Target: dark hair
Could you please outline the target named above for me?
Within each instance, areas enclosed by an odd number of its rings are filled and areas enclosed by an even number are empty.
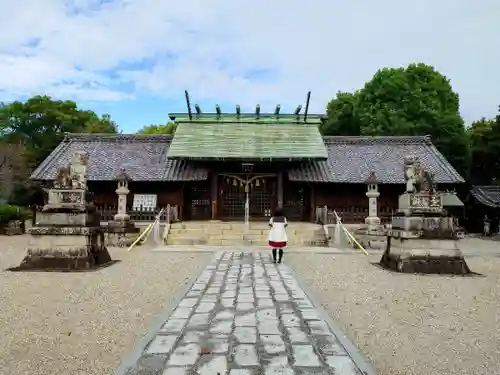
[[[273,215],[275,217],[280,217],[284,216],[283,209],[280,207],[279,207],[275,209]]]

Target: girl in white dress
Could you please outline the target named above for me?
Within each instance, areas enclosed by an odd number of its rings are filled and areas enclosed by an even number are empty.
[[[281,263],[283,256],[283,250],[287,243],[287,233],[286,235],[287,220],[283,213],[282,208],[277,208],[274,213],[273,217],[270,219],[269,224],[270,229],[268,237],[269,246],[272,248],[273,263]],[[279,257],[277,261],[277,253],[279,249]]]

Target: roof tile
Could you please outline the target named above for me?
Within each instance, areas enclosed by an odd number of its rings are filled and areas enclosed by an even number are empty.
[[[412,155],[418,157],[423,167],[434,173],[436,183],[460,183],[465,181],[435,147],[428,136],[404,137],[351,137],[335,136],[323,138],[328,152],[328,160],[304,163],[299,167],[289,171],[289,179],[295,181],[353,183],[364,183],[369,175],[374,172],[379,183],[383,184],[404,183],[403,161],[405,156]]]
[[[471,192],[472,196],[477,199],[480,203],[490,207],[500,207],[500,186],[488,185],[490,186],[482,185],[477,185],[472,187]]]
[[[167,156],[172,159],[211,160],[270,161],[285,160],[289,161],[308,160],[323,160],[327,159],[327,153],[316,123],[269,121],[255,121],[251,123],[234,121],[228,122],[223,121],[217,122],[199,122],[179,123],[173,140]]]
[[[172,139],[170,135],[157,134],[153,135],[125,134],[110,135],[96,134],[69,134],[40,165],[32,174],[30,178],[34,180],[54,180],[59,168],[68,164],[73,153],[77,151],[86,151],[89,156],[88,179],[96,181],[116,180],[117,176],[124,170],[132,181],[178,181],[205,180],[208,175],[206,169],[196,167],[191,162],[168,160],[167,153]]]

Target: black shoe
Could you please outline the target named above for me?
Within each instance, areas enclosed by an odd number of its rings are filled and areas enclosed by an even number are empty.
[[[283,249],[279,249],[279,256],[278,263],[282,263],[283,253]]]

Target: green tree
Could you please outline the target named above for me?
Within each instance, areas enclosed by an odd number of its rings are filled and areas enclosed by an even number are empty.
[[[84,113],[88,113],[88,119],[85,123],[84,133],[97,133],[114,134],[118,133],[118,126],[111,118],[109,114],[104,114],[100,116],[91,111],[82,111],[82,115]]]
[[[0,109],[0,140],[9,143],[22,143],[26,148],[26,161],[32,167],[39,165],[57,145],[61,140],[65,132],[75,133],[96,132],[104,132],[117,133],[117,127],[107,114],[101,117],[91,111],[79,109],[74,101],[53,100],[47,96],[35,96],[24,102],[16,101],[9,104],[1,104]]]
[[[471,154],[471,169],[470,173],[471,183],[476,184],[494,184],[500,182],[500,113],[495,119],[487,119],[483,118],[478,121],[472,123],[471,127],[467,130],[470,138]]]
[[[352,95],[340,93],[328,106],[329,115],[333,113],[333,119],[327,122],[329,128],[325,133],[330,134],[353,135],[430,135],[435,145],[462,175],[467,175],[470,156],[469,139],[462,119],[459,112],[459,96],[453,91],[448,79],[430,66],[423,64],[412,64],[405,68],[386,68],[379,70],[369,82],[360,90]]]
[[[320,130],[323,135],[331,135],[356,136],[361,134],[360,121],[356,114],[356,107],[357,93],[338,92],[335,98],[330,101],[327,106],[327,121],[320,126]]]
[[[140,134],[171,134],[175,133],[176,128],[177,124],[173,122],[170,122],[166,124],[154,125],[155,124],[145,126],[141,128],[138,132]]]

